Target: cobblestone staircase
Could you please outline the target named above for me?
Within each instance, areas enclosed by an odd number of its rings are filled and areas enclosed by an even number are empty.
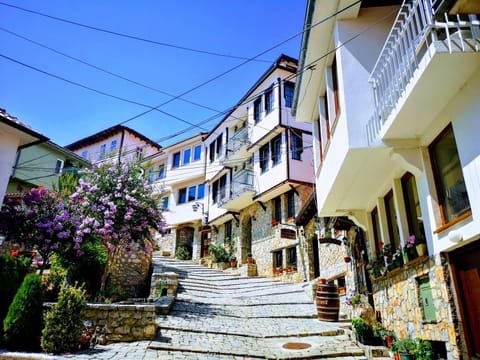
[[[166,271],[173,271],[179,274],[179,286],[177,298],[170,314],[158,318],[160,329],[157,339],[149,344],[149,350],[157,350],[157,358],[162,359],[316,359],[322,358],[337,359],[366,359],[365,351],[352,342],[344,323],[321,322],[317,318],[315,306],[308,298],[301,284],[287,284],[273,281],[263,278],[243,278],[203,267],[192,263],[164,258],[154,258],[155,265],[161,267]]]

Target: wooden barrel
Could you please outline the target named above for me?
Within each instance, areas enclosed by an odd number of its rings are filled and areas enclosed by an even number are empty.
[[[318,283],[317,287],[316,298],[317,311],[319,320],[326,321],[338,321],[340,302],[338,289],[337,285],[325,283],[327,284]]]

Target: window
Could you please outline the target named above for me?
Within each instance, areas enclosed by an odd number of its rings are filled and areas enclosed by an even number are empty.
[[[86,150],[82,151],[81,155],[83,159],[87,159],[88,157],[88,152],[89,151]]]
[[[55,170],[55,174],[61,174],[63,169],[64,163],[64,161],[59,159],[56,160]]]
[[[180,152],[176,152],[178,153],[173,154],[173,162],[172,167],[174,168],[178,168],[180,165]]]
[[[199,184],[198,186],[197,195],[197,199],[203,199],[204,197],[204,184]]]
[[[322,148],[322,154],[324,154],[329,140],[331,135],[330,132],[329,109],[328,106],[327,95],[326,93],[321,99],[321,106],[323,109],[323,116],[321,116],[320,136]]]
[[[105,156],[106,152],[106,144],[102,144],[100,150],[100,154],[99,158],[101,159]]]
[[[469,213],[471,209],[467,192],[465,185],[462,169],[452,127],[448,126],[440,135],[429,147],[430,156],[432,161],[433,172],[435,180],[442,221],[442,225],[448,224],[462,215]]]
[[[269,114],[273,109],[274,97],[273,88],[269,88],[265,93],[265,108],[266,114]]]
[[[284,92],[285,102],[285,106],[291,108],[293,103],[294,91],[294,83],[290,82],[285,82],[284,85]]]
[[[148,180],[150,183],[154,181],[155,180],[154,169],[152,168],[150,168],[148,172]]]
[[[168,208],[169,202],[169,198],[167,197],[163,197],[161,201],[161,210],[166,211]]]
[[[185,151],[184,149],[183,158],[183,165],[189,164],[190,163],[191,155],[191,149],[186,149]]]
[[[303,151],[303,142],[301,134],[296,134],[293,130],[291,133],[291,158],[295,160],[301,160],[301,155]]]
[[[391,242],[393,248],[398,248],[401,244],[398,225],[397,216],[395,208],[395,204],[393,195],[393,191],[391,191],[384,197],[384,201],[386,210],[387,223],[390,240],[390,244]]]
[[[216,153],[218,159],[222,154],[223,148],[223,136],[222,134],[218,136],[216,140]]]
[[[259,122],[261,119],[262,105],[262,101],[260,95],[254,102],[254,119],[255,123]]]
[[[231,245],[232,239],[232,220],[228,221],[224,224],[225,237],[224,242],[226,243],[230,243]]]
[[[213,142],[209,145],[209,158],[210,162],[213,162],[215,159],[215,141]]]
[[[194,150],[194,154],[193,159],[195,161],[197,161],[201,159],[201,145],[196,145],[198,146],[195,146]]]
[[[377,254],[380,254],[381,249],[382,250],[380,233],[381,233],[380,226],[378,210],[376,207],[372,210],[371,214],[371,218],[373,227],[373,238],[375,246],[375,250]]]
[[[294,246],[286,249],[286,253],[287,267],[297,267],[297,251],[296,246]]]
[[[336,57],[334,57],[331,68],[332,74],[332,85],[333,95],[334,105],[335,115],[334,124],[338,118],[340,111],[339,97],[338,84],[338,72],[337,61]]]
[[[215,203],[219,200],[223,199],[225,197],[226,193],[226,175],[223,175],[220,179],[215,181],[212,185],[212,199],[213,203]]]
[[[260,158],[259,160],[261,171],[262,173],[267,171],[268,170],[269,156],[269,144],[266,144],[260,148],[259,154]]]
[[[289,191],[287,194],[287,217],[290,218],[295,216],[295,195],[294,191]]]
[[[282,269],[283,267],[283,257],[282,250],[277,250],[272,253],[273,257],[273,263],[274,269]]]
[[[165,166],[166,165],[163,164],[159,165],[158,172],[158,179],[162,179],[165,178]]]
[[[411,173],[407,172],[402,178],[401,180],[406,212],[409,231],[409,235],[415,235],[416,240],[424,242],[425,240],[425,235],[422,214],[420,206],[416,183],[415,178]]]
[[[196,186],[193,186],[188,188],[188,199],[189,203],[190,201],[194,201],[196,198]]]
[[[141,160],[143,153],[143,148],[141,147],[136,147],[136,158],[137,160]]]
[[[281,160],[281,135],[277,135],[274,139],[271,140],[271,153],[272,163],[273,165],[277,165]]]
[[[186,188],[181,188],[183,189],[179,189],[179,193],[178,202],[180,204],[186,203],[186,198],[187,192]]]
[[[281,222],[282,217],[281,210],[281,200],[280,196],[278,197],[277,197],[272,200],[273,204],[272,212],[272,222],[278,223]]]
[[[117,146],[117,140],[112,140],[110,146],[110,152],[114,152],[116,150]]]

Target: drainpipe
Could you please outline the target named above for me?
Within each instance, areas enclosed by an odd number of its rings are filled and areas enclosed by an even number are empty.
[[[121,163],[121,159],[123,146],[124,141],[125,129],[122,129],[121,137],[120,142],[118,158],[118,162],[119,164]]]

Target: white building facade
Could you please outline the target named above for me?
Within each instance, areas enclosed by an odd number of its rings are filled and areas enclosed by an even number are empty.
[[[471,358],[480,354],[480,303],[477,296],[480,285],[480,207],[480,151],[476,139],[480,125],[480,52],[479,3],[475,1],[367,1],[351,6],[344,1],[336,2],[313,0],[308,3],[294,106],[297,120],[313,123],[316,188],[318,215],[324,218],[347,217],[366,235],[352,264],[356,282],[349,286],[369,291],[378,318],[399,337],[417,337],[432,341],[438,354],[449,359]],[[384,257],[386,243],[406,254],[399,266]],[[411,250],[423,242],[427,247],[427,253]],[[372,263],[380,269],[381,273],[374,273]]]

